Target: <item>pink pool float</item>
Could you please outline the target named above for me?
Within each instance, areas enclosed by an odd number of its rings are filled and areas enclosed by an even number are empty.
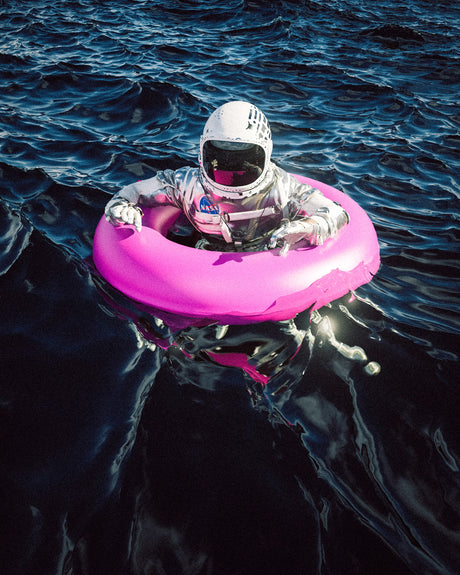
[[[350,197],[329,185],[301,176],[296,176],[299,180],[319,189],[327,197],[341,204],[350,216],[350,222],[335,236],[319,246],[310,246],[300,243],[296,249],[292,248],[284,257],[279,255],[280,249],[252,252],[222,252],[201,250],[179,244],[167,239],[167,232],[182,212],[172,206],[144,209],[143,228],[139,233],[131,226],[114,227],[102,217],[96,229],[93,247],[93,259],[99,273],[115,288],[133,300],[148,307],[153,315],[157,311],[224,324],[241,324],[291,319],[306,309],[317,309],[370,281],[380,266],[379,244],[373,224],[364,210]]]

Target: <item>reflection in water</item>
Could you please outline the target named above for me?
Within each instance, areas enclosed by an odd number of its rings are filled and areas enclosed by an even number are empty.
[[[384,375],[380,317],[358,301],[367,322],[356,321],[343,301],[311,315],[307,311],[291,321],[240,326],[190,326],[179,330],[169,322],[123,307],[118,299],[113,311],[135,323],[139,346],[162,347],[164,358],[144,408],[133,451],[118,490],[79,541],[74,556],[74,573],[140,573],[278,573],[282,572],[305,573],[341,572],[414,573],[406,563],[427,573],[442,573],[436,555],[455,543],[454,532],[438,542],[439,549],[425,548],[424,536],[414,528],[435,502],[418,498],[419,508],[414,508],[414,491],[425,491],[436,478],[411,475],[397,477],[385,453],[385,438],[371,401],[384,401],[387,394],[378,383]],[[399,433],[412,433],[407,404],[401,413]],[[413,436],[409,442],[398,440],[402,461],[415,447]],[[424,531],[440,527],[425,521]],[[377,358],[369,362],[366,346]],[[337,331],[347,337],[348,344],[338,338]],[[381,413],[388,411],[388,403],[381,403]]]

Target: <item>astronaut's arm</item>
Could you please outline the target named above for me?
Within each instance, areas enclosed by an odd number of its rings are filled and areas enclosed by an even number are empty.
[[[157,174],[152,178],[136,182],[124,187],[109,200],[105,207],[105,216],[108,222],[116,226],[127,224],[133,224],[139,232],[142,226],[142,210],[141,206],[153,207],[163,205],[176,205],[176,196],[174,192],[177,188],[174,170],[166,170]]]
[[[299,213],[301,217],[300,222],[305,221],[311,223],[315,228],[315,234],[310,240],[310,244],[320,245],[329,238],[335,236],[339,230],[349,222],[349,217],[347,212],[343,209],[341,205],[324,196],[320,190],[313,189],[311,194],[302,203]]]
[[[304,186],[298,189],[302,192],[295,195],[291,205],[297,206],[295,210],[272,235],[269,246],[273,248],[280,243],[283,247],[282,254],[286,253],[290,246],[302,240],[306,240],[311,245],[320,245],[329,238],[335,235],[350,220],[347,212],[337,203],[327,198],[318,189]]]

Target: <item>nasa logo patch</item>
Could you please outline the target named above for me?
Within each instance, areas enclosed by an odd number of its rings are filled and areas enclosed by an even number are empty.
[[[199,203],[199,208],[200,212],[202,212],[210,214],[217,214],[219,213],[219,209],[217,204],[212,204],[208,197],[204,196],[202,196]]]

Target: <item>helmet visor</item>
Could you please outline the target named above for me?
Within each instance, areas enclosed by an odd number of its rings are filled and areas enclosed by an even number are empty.
[[[209,140],[204,143],[203,148],[203,167],[206,173],[211,180],[219,184],[231,187],[243,187],[252,184],[260,177],[263,172],[265,164],[265,153],[262,147],[256,144],[239,142],[234,142],[215,140]]]

